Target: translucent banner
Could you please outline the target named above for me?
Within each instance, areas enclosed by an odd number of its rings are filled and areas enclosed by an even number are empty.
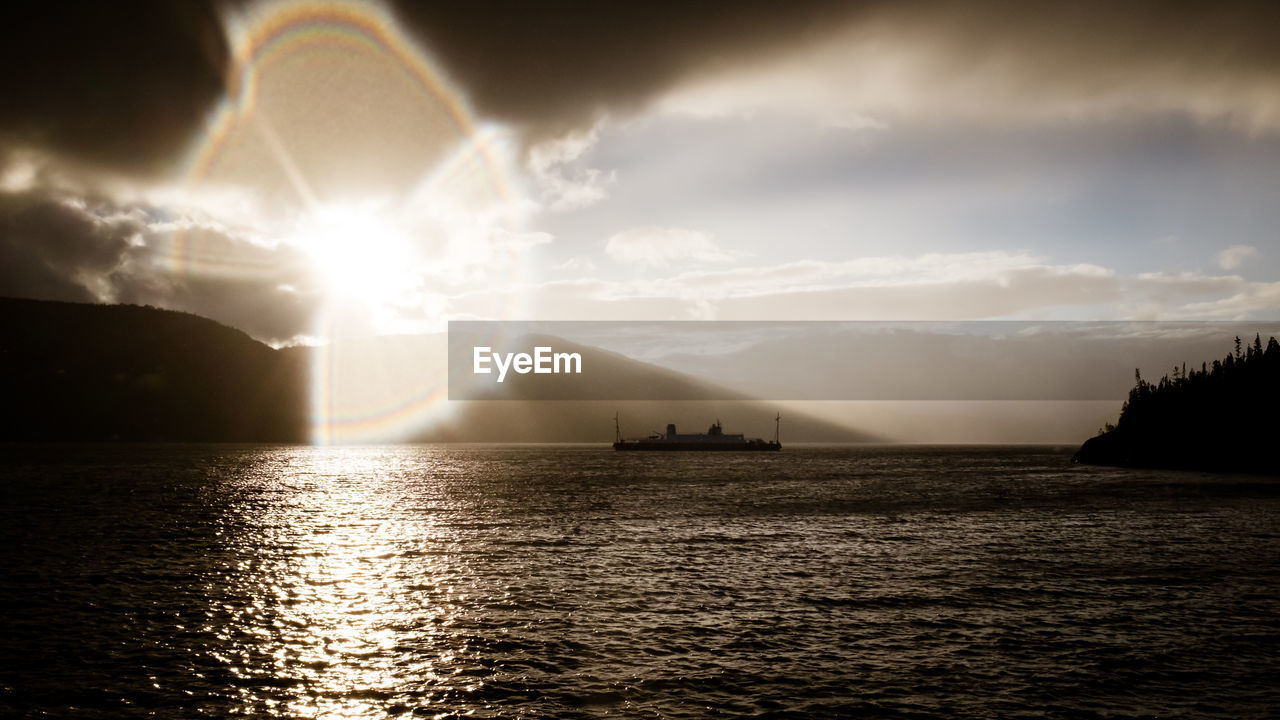
[[[1280,322],[1076,322],[985,321],[967,322],[535,322],[455,321],[448,324],[449,399],[454,400],[667,400],[1117,400],[1125,397],[1138,372],[1148,379],[1197,370],[1236,352],[1237,336],[1246,350],[1257,341],[1264,349],[1272,335],[1280,335]]]

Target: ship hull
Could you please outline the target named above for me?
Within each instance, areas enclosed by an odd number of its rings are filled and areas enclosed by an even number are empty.
[[[745,443],[654,441],[625,441],[613,443],[613,448],[618,451],[698,451],[743,452],[776,451],[781,450],[781,444],[772,442],[749,442]]]

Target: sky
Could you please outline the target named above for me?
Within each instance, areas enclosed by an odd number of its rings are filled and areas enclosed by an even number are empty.
[[[449,319],[656,320],[1271,319],[1280,311],[1280,16],[1274,5],[1231,3],[825,3],[713,2],[696,4],[500,3],[479,8],[416,3],[16,3],[4,6],[0,122],[0,296],[148,304],[206,315],[275,345],[322,342],[338,336],[436,331]]]

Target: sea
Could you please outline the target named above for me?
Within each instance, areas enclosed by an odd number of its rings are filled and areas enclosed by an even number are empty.
[[[0,718],[387,718],[1259,718],[1280,716],[1280,481],[1254,476],[1077,466],[1067,447],[789,446],[776,453],[615,453],[606,446],[472,445],[361,447],[131,445],[0,446]]]

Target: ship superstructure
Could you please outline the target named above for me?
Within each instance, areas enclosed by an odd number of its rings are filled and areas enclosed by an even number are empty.
[[[704,434],[679,434],[675,424],[668,424],[665,433],[656,432],[645,438],[623,438],[621,432],[619,418],[615,415],[615,440],[613,444],[614,450],[627,451],[639,450],[648,451],[775,451],[781,448],[778,432],[780,425],[780,414],[775,419],[775,438],[770,441],[758,438],[748,440],[744,434],[733,434],[725,433],[718,418]]]

